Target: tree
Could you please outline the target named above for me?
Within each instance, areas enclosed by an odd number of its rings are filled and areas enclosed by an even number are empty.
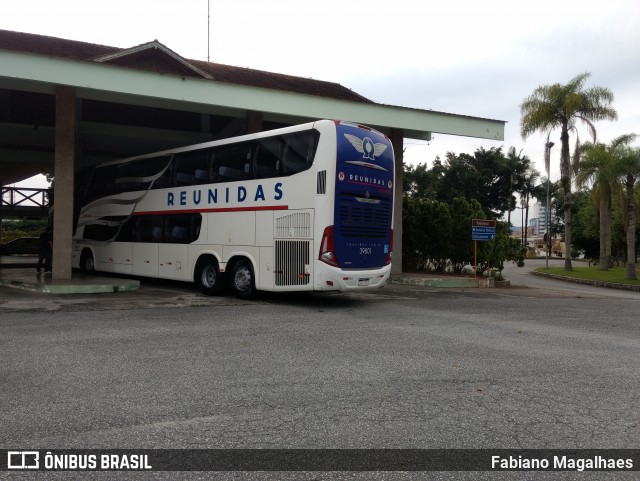
[[[594,206],[593,197],[592,193],[588,190],[582,190],[574,193],[573,207],[573,227],[572,225],[573,249],[583,253],[585,257],[590,259],[599,257],[599,248],[601,244],[599,241],[599,232],[597,220],[597,206]]]
[[[508,149],[507,155],[504,161],[504,165],[509,173],[509,191],[508,189],[509,203],[507,213],[507,223],[510,228],[511,224],[511,213],[515,208],[515,200],[513,193],[518,191],[521,187],[523,175],[530,167],[531,163],[530,159],[526,156],[521,157],[522,150],[516,155],[516,150],[513,146]]]
[[[640,177],[640,148],[632,148],[627,145],[637,138],[635,134],[622,136],[617,139],[622,147],[621,155],[616,160],[616,170],[625,187],[625,211],[627,242],[627,273],[626,277],[629,279],[637,279],[636,268],[636,212],[634,196],[634,186],[636,182]]]
[[[448,204],[415,196],[405,195],[403,206],[403,270],[428,270],[431,264],[436,271],[443,271],[449,256],[449,250],[451,243],[451,218]]]
[[[450,207],[452,221],[451,226],[451,239],[449,257],[452,266],[455,273],[460,273],[466,264],[472,264],[474,257],[474,244],[471,238],[471,230],[472,220],[484,218],[484,213],[482,207],[479,202],[474,199],[468,202],[462,197],[456,197],[453,201]]]
[[[447,153],[445,162],[438,174],[438,180],[437,199],[452,204],[455,197],[462,197],[468,201],[475,199],[479,202],[488,218],[500,218],[510,207],[510,199],[512,194],[509,190],[509,181],[511,173],[506,166],[506,160],[501,148],[494,148],[488,149],[480,148],[475,151],[474,155]]]
[[[526,248],[528,244],[527,235],[527,230],[530,198],[535,197],[539,199],[546,197],[546,191],[543,191],[543,187],[537,184],[540,174],[536,169],[530,169],[524,174],[523,183],[521,187],[520,192],[525,202],[525,212],[524,235],[523,243]]]
[[[612,194],[618,185],[619,178],[625,177],[629,168],[633,171],[633,167],[626,162],[626,158],[629,154],[628,146],[635,138],[635,134],[618,136],[608,145],[600,143],[594,144],[588,143],[581,146],[582,159],[579,166],[576,181],[579,186],[583,186],[588,183],[593,184],[594,201],[599,204],[600,224],[600,259],[599,268],[605,270],[610,266],[608,262],[603,262],[602,259],[610,259],[612,252],[611,228]],[[631,188],[633,192],[634,178]]]
[[[503,271],[505,261],[514,261],[520,266],[524,265],[524,253],[520,241],[510,236],[510,225],[504,222],[497,222],[496,231],[496,236],[493,240],[489,241],[478,242],[478,260],[477,272],[482,273],[491,268]]]
[[[572,270],[571,255],[571,171],[569,139],[569,132],[576,129],[576,121],[580,120],[586,124],[591,132],[594,144],[596,140],[596,133],[593,122],[600,120],[617,120],[617,112],[611,105],[613,98],[613,94],[609,89],[601,87],[595,87],[585,90],[583,88],[585,81],[590,77],[590,73],[582,73],[571,80],[565,85],[559,83],[539,86],[521,105],[521,135],[524,140],[535,132],[545,133],[560,128],[561,154],[560,164],[561,176],[561,184],[564,196],[564,217],[565,239],[567,254],[565,261],[565,270]],[[580,157],[575,157],[576,162]]]
[[[580,147],[585,157],[581,160],[576,177],[577,187],[584,187],[588,184],[592,184],[592,195],[594,204],[598,206],[599,214],[599,237],[600,243],[598,268],[605,271],[610,267],[611,249],[611,226],[612,192],[617,179],[613,167],[615,148],[614,143],[610,147],[600,143],[596,144],[588,143]]]
[[[440,170],[442,166],[439,158],[435,158],[433,169],[428,169],[426,162],[415,166],[404,164],[403,187],[403,192],[410,194],[408,195],[432,199],[436,198],[437,189],[439,180]]]

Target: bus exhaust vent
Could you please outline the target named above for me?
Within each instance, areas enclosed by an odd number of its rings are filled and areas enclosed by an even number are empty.
[[[308,285],[310,280],[310,265],[309,263],[310,241],[275,240],[275,268],[274,270],[276,286],[293,286]]]
[[[326,170],[325,170],[318,172],[317,177],[317,194],[326,194]]]
[[[275,219],[275,238],[311,238],[311,213],[303,212],[286,215]]]

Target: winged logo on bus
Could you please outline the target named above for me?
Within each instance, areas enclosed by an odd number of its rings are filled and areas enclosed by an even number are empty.
[[[344,136],[355,149],[358,152],[363,154],[363,159],[369,159],[375,161],[376,158],[384,153],[387,148],[387,145],[380,143],[374,143],[370,138],[366,137],[363,139],[353,135],[344,133]],[[366,167],[387,171],[388,170],[378,165],[360,161],[349,161],[348,163],[365,166]]]
[[[363,154],[363,158],[373,160],[377,157],[381,155],[387,149],[387,145],[380,143],[374,143],[370,138],[366,137],[362,139],[353,135],[347,134],[345,132],[344,136],[353,146],[358,152]]]

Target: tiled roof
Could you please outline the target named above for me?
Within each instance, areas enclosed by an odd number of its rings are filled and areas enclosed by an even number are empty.
[[[76,60],[90,60],[96,57],[121,51],[119,48],[69,40],[45,36],[4,30],[0,30],[0,49],[19,51],[57,57],[69,58]]]
[[[140,46],[132,48],[132,53],[128,55],[126,49],[27,33],[0,30],[0,49],[17,51],[84,61],[97,61],[111,55],[116,58],[105,62],[133,69],[150,71],[167,74],[198,76],[197,70],[206,73],[215,81],[261,88],[271,89],[303,94],[364,103],[373,103],[364,97],[337,83],[323,81],[209,62],[181,58],[184,62],[196,68],[192,70],[180,65],[171,57],[161,50],[157,52],[140,50]],[[153,45],[156,41],[147,45]]]

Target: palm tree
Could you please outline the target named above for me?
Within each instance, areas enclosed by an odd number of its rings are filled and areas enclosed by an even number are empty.
[[[620,155],[619,149],[620,145],[617,138],[608,146],[601,143],[596,144],[588,143],[581,146],[580,153],[583,158],[579,165],[575,180],[579,188],[591,183],[593,187],[592,192],[594,203],[598,206],[599,216],[599,232],[600,248],[598,268],[605,271],[610,267],[611,249],[611,226],[612,192],[617,184],[618,176],[615,165],[616,155]]]
[[[521,156],[522,150],[517,154],[515,147],[511,146],[508,151],[504,161],[504,167],[510,172],[509,197],[509,204],[507,209],[508,217],[507,221],[509,226],[511,226],[511,213],[515,208],[513,193],[519,190],[521,186],[524,173],[531,167],[531,160],[526,156]]]
[[[576,121],[581,120],[586,124],[591,132],[594,144],[596,140],[595,128],[592,122],[600,120],[614,120],[618,117],[616,111],[611,105],[614,96],[608,88],[595,87],[585,90],[583,88],[585,81],[590,77],[590,73],[584,73],[574,77],[566,86],[559,83],[539,86],[531,95],[524,100],[521,106],[521,133],[523,140],[535,132],[548,132],[560,128],[561,154],[560,164],[561,176],[561,184],[564,195],[564,213],[566,256],[565,261],[565,270],[572,270],[571,257],[571,173],[569,139],[569,131],[576,129]]]
[[[628,145],[638,137],[634,134],[622,136],[617,139],[620,151],[620,155],[616,158],[615,167],[625,188],[626,197],[625,212],[627,243],[627,279],[637,279],[636,268],[636,213],[634,197],[634,187],[635,183],[640,177],[640,147],[632,148]]]
[[[553,209],[555,205],[555,201],[558,197],[559,186],[559,182],[550,182],[548,177],[541,177],[539,197],[537,197],[539,201],[544,201],[549,200],[546,214],[547,218],[545,221],[546,229],[546,249],[549,256],[551,255],[551,248],[553,241],[553,224],[554,226],[553,217]]]
[[[537,184],[540,174],[536,169],[530,169],[524,174],[523,183],[520,193],[523,197],[525,205],[524,246],[527,247],[528,243],[527,235],[528,231],[527,227],[528,223],[529,204],[531,197],[539,198],[543,195],[541,191],[541,187]]]

